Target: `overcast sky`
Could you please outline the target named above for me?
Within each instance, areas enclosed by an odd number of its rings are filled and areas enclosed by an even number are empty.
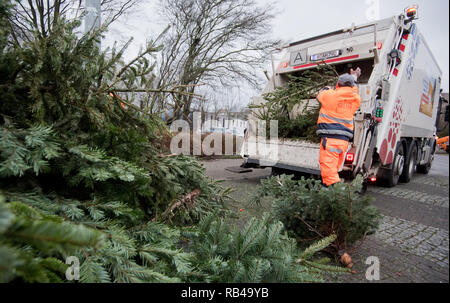
[[[353,23],[358,24],[369,22],[368,17],[372,17],[373,0],[364,1],[344,0],[339,1],[321,0],[312,1],[308,0],[278,0],[277,5],[281,12],[274,21],[273,26],[275,36],[290,42],[300,40],[336,30],[348,27]],[[443,82],[441,87],[448,93],[449,89],[449,0],[417,0],[413,1],[403,0],[379,0],[379,15],[381,19],[399,14],[407,7],[412,4],[418,4],[419,8],[418,13],[419,18],[416,22],[419,28],[437,61],[443,73]]]
[[[441,88],[447,93],[449,89],[449,0],[416,0],[412,2],[407,0],[342,0],[338,1],[332,0],[279,0],[276,2],[277,12],[276,17],[273,21],[273,36],[287,42],[292,42],[348,27],[353,23],[358,24],[369,22],[371,18],[377,17],[381,19],[400,14],[408,6],[412,4],[419,4],[418,14],[419,18],[416,22],[421,32],[424,36],[443,73]],[[132,57],[137,51],[140,45],[144,45],[147,38],[155,37],[165,26],[155,20],[155,5],[158,0],[144,0],[137,11],[118,23],[112,28],[109,37],[103,42],[105,46],[110,45],[113,40],[125,41],[127,37],[133,36],[134,40],[127,54],[128,59]],[[257,92],[246,92],[242,98],[246,99]],[[256,0],[263,6],[271,0]]]

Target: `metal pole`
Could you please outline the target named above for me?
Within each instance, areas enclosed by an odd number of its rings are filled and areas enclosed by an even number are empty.
[[[275,74],[275,68],[274,63],[273,52],[272,50],[270,54],[271,58],[271,62],[272,72],[272,76],[273,88],[276,89]]]

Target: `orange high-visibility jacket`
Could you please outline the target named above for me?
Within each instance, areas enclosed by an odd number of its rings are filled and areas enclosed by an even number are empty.
[[[340,139],[348,141],[353,138],[353,133],[354,129],[353,120],[356,110],[360,107],[361,99],[359,95],[357,86],[352,87],[338,87],[334,90],[327,90],[323,91],[317,96],[317,100],[322,104],[321,109],[319,114],[319,118],[317,122],[318,126],[317,134],[321,137]]]

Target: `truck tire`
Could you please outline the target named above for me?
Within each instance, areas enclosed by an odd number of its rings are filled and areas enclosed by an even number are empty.
[[[406,155],[403,139],[397,143],[394,157],[390,168],[382,168],[381,178],[382,180],[381,185],[387,187],[393,187],[397,185],[401,176],[403,172],[405,153]]]
[[[402,175],[400,177],[400,182],[407,183],[409,183],[414,174],[416,170],[417,158],[418,148],[416,142],[413,140],[410,144],[406,156]]]
[[[436,151],[436,144],[434,140],[432,147],[432,149],[429,161],[426,164],[422,165],[417,165],[417,172],[423,174],[428,174],[431,168],[432,163],[434,159],[435,149]]]

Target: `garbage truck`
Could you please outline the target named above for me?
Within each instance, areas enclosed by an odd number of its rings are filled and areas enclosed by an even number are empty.
[[[345,161],[340,169],[340,177],[350,181],[358,175],[362,176],[366,184],[371,182],[391,187],[401,182],[409,182],[415,173],[428,173],[432,164],[436,147],[436,127],[442,72],[417,24],[417,6],[411,6],[399,15],[368,23],[339,30],[289,44],[280,48],[282,56],[277,68],[272,60],[273,72],[260,96],[254,97],[252,101],[253,105],[260,105],[265,102],[264,95],[288,84],[290,74],[299,77],[307,70],[317,68],[318,64],[332,65],[339,74],[347,72],[352,68],[360,67],[362,73],[358,80],[358,90],[361,97],[361,105],[354,116],[354,136],[345,155]],[[296,140],[258,135],[258,116],[255,108],[248,118],[249,123],[241,153],[244,160],[243,167],[263,168],[271,166],[273,172],[298,172],[320,176],[319,153],[320,145],[303,140]],[[307,102],[318,107],[319,103],[314,98]]]

